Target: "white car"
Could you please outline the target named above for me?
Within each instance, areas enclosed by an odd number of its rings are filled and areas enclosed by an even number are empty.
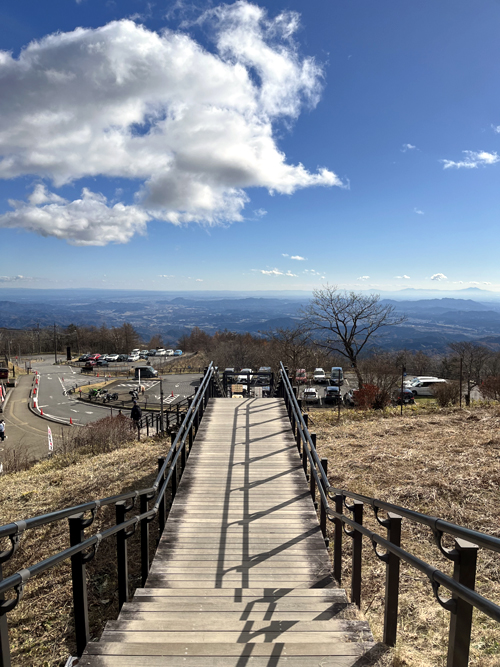
[[[436,387],[447,383],[446,379],[432,378],[432,379],[423,381],[416,384],[410,386],[410,390],[411,390],[414,396],[434,396],[434,390]]]
[[[128,362],[134,362],[138,361],[140,357],[139,354],[130,354],[128,358]]]
[[[174,350],[170,349],[167,349],[166,352],[166,356],[174,356]]]
[[[253,370],[250,368],[243,368],[238,376],[237,381],[238,384],[245,384],[253,379]]]
[[[431,380],[439,379],[435,376],[416,376],[409,380],[405,380],[403,383],[404,386],[409,388],[422,382],[433,381]]]
[[[322,383],[326,383],[327,380],[326,375],[324,369],[320,368],[316,368],[314,371],[313,377],[313,381],[316,383],[320,384]]]
[[[166,356],[166,350],[162,348],[161,348],[156,351],[156,356]]]
[[[320,399],[319,394],[317,389],[313,387],[305,389],[302,396],[303,400],[307,403],[319,403]]]
[[[135,354],[139,355],[140,354],[140,350],[137,348],[135,348],[135,350],[134,348],[130,354],[132,356],[137,355]]]
[[[112,354],[107,356],[106,358],[108,362],[114,362],[118,361],[119,354]]]

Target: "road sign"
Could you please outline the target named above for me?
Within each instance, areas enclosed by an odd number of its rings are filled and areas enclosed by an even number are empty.
[[[53,450],[53,439],[51,429],[52,428],[48,427],[48,444],[49,452],[52,452]]]

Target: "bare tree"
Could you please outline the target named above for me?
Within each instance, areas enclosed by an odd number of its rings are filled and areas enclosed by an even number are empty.
[[[467,390],[465,396],[467,406],[470,406],[471,394],[471,390],[480,384],[482,375],[487,361],[491,354],[489,349],[479,344],[467,341],[449,343],[449,348],[457,355],[453,361],[458,365],[462,360],[462,372],[467,384]]]
[[[399,324],[406,320],[406,316],[396,316],[394,307],[390,305],[384,305],[380,303],[380,295],[366,295],[354,292],[341,291],[335,286],[328,285],[313,291],[313,299],[303,312],[305,326],[317,334],[317,344],[332,353],[336,351],[348,359],[357,376],[360,389],[363,385],[363,377],[358,365],[358,357],[368,343],[382,328]]]
[[[263,332],[271,343],[272,349],[273,364],[276,368],[280,360],[287,366],[294,374],[298,368],[307,367],[309,359],[314,356],[310,345],[311,339],[310,333],[305,323],[301,322],[295,326],[286,328],[280,327]]]

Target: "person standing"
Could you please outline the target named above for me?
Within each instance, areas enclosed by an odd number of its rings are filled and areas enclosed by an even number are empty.
[[[138,438],[140,441],[140,421],[142,417],[142,412],[136,400],[133,400],[133,406],[131,412],[131,417],[138,434]]]
[[[4,441],[5,437],[5,423],[3,419],[1,419],[0,422],[0,441]]]

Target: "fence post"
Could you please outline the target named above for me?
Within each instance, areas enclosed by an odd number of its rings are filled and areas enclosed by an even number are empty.
[[[352,571],[351,594],[351,602],[356,604],[360,609],[361,599],[361,582],[362,560],[362,534],[354,528],[352,536],[353,541],[352,548]],[[352,507],[353,515],[353,520],[362,526],[363,520],[363,502],[355,500]]]
[[[141,584],[144,588],[149,572],[149,518],[145,518],[141,520],[141,532],[140,536],[141,550]],[[148,494],[142,494],[140,497],[140,513],[143,514],[148,511]]]
[[[325,541],[325,544],[328,548],[329,540],[326,535],[326,509],[323,504],[323,503],[320,497],[320,525],[322,534]],[[321,458],[321,464],[323,468],[326,476],[328,469],[328,458]],[[324,489],[324,483],[322,479],[320,481]]]
[[[86,574],[86,566],[84,561],[82,552],[71,557],[73,600],[77,654],[80,657],[83,653],[87,644],[90,639],[88,609]],[[83,512],[69,517],[70,546],[75,546],[81,543],[85,538]]]
[[[11,663],[8,632],[7,614],[2,614],[0,617],[0,667],[11,667]],[[0,563],[0,583],[3,579],[1,560]],[[5,597],[2,592],[0,595],[0,603],[4,601]]]
[[[180,446],[182,447],[181,451],[180,462],[180,478],[182,478],[183,472],[185,468],[186,462],[186,440],[185,435],[181,438],[180,442]]]
[[[172,506],[177,490],[177,464],[176,462],[174,466],[173,464],[173,470],[171,478],[171,504]],[[173,445],[174,439],[175,441],[176,434],[175,433],[171,433],[171,442]]]
[[[127,543],[126,530],[122,529],[116,534],[117,556],[118,590],[119,611],[125,602],[128,602],[129,597],[128,584],[128,572]],[[127,509],[125,501],[120,501],[115,504],[116,524],[119,525],[125,521]]]
[[[473,607],[467,602],[453,594],[456,605],[456,613],[451,613],[447,661],[447,667],[467,667],[469,660],[471,630]],[[455,538],[455,549],[458,557],[454,564],[453,578],[459,583],[474,591],[475,585],[475,580],[478,546],[462,539]]]
[[[296,444],[299,455],[301,454],[301,446],[302,432],[302,428],[300,423],[297,419],[296,424]]]
[[[158,543],[162,535],[164,529],[166,516],[166,504],[165,493],[160,500],[158,516],[158,528],[159,530]],[[165,459],[164,457],[158,457],[158,471],[160,471],[164,463]],[[159,488],[160,490],[165,478],[163,474],[160,480]]]
[[[389,552],[386,563],[385,605],[384,612],[384,627],[383,642],[388,646],[395,646],[397,634],[398,603],[399,589],[400,560],[396,555]],[[401,527],[402,517],[394,513],[388,512],[387,527],[387,540],[399,548],[401,544]]]
[[[342,551],[343,529],[343,521],[339,518],[335,518],[334,521],[335,530],[334,537],[334,552],[333,556],[334,576],[338,583],[341,584],[342,576]],[[343,514],[343,494],[335,494],[335,511],[339,514]]]
[[[190,425],[189,430],[188,439],[189,437],[188,444],[189,442],[188,457],[190,453],[192,448],[193,442],[193,426],[191,426]]]
[[[310,493],[316,510],[318,507],[316,497],[316,484],[315,477],[313,471],[314,464],[315,463],[311,464],[310,479]],[[311,439],[314,447],[316,450],[316,434],[311,432]],[[314,462],[314,456],[313,459]]]
[[[302,458],[303,468],[306,479],[309,479],[307,472],[307,463],[308,459],[307,454],[308,443],[306,443],[306,436],[304,431],[304,439],[302,444],[303,446],[302,454]],[[306,428],[308,429],[308,420],[309,416],[306,412],[303,416]]]

